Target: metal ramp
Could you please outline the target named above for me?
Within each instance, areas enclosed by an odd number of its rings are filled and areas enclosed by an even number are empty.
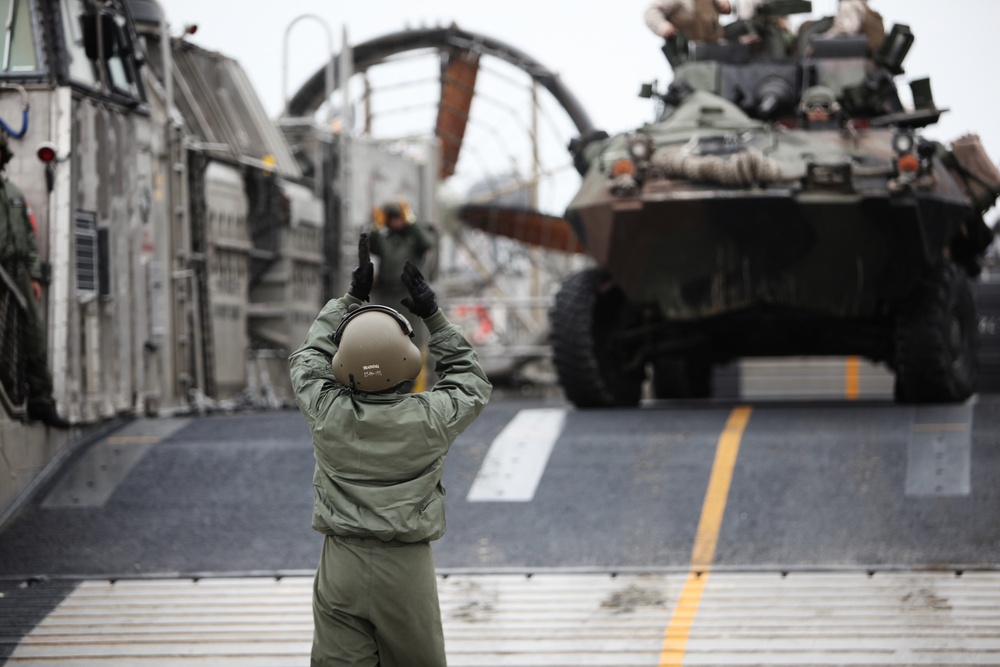
[[[441,573],[439,587],[449,664],[453,667],[527,666],[744,665],[1000,665],[1000,572],[833,571],[829,572],[705,572],[699,598],[678,603],[690,573],[572,573],[554,571],[532,574]],[[0,635],[11,665],[78,667],[126,665],[130,667],[200,666],[278,667],[307,664],[312,634],[311,577],[304,573],[292,576],[268,577],[89,581],[80,582],[11,652],[10,624]],[[43,605],[56,581],[16,592],[23,607]]]

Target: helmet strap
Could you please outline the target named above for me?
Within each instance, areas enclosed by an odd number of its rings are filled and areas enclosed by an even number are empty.
[[[330,336],[331,339],[335,345],[339,346],[345,330],[349,322],[362,313],[374,311],[383,312],[388,314],[393,317],[399,325],[404,334],[412,339],[414,336],[414,331],[409,323],[398,311],[383,305],[370,304],[352,310],[346,315],[337,328]]]

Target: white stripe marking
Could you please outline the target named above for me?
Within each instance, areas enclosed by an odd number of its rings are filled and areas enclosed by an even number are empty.
[[[929,496],[968,496],[971,492],[971,445],[974,407],[976,400],[975,395],[963,404],[919,406],[915,409],[907,453],[907,468],[905,482],[905,495],[914,497]]]
[[[564,424],[566,411],[562,409],[521,410],[492,443],[467,497],[470,502],[486,501],[525,502],[532,500],[555,442],[561,433]]]

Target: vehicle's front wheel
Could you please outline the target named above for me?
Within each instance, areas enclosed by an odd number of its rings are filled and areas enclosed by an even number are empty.
[[[567,398],[579,408],[634,406],[638,404],[645,375],[644,364],[619,334],[635,323],[636,316],[623,293],[613,282],[607,272],[601,269],[588,269],[572,275],[563,282],[550,313],[550,337],[555,368]]]
[[[975,302],[969,278],[961,268],[950,262],[945,262],[925,283],[915,301],[902,311],[897,317],[895,332],[896,376],[895,394],[898,401],[910,403],[953,402],[964,401],[974,392],[978,373],[978,353],[977,320]]]

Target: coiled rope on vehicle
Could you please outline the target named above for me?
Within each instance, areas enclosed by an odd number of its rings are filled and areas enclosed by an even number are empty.
[[[728,156],[706,155],[698,155],[681,151],[665,151],[654,154],[651,164],[667,178],[716,183],[731,187],[746,187],[754,184],[790,180],[795,180],[784,175],[780,165],[757,150],[745,150]]]

